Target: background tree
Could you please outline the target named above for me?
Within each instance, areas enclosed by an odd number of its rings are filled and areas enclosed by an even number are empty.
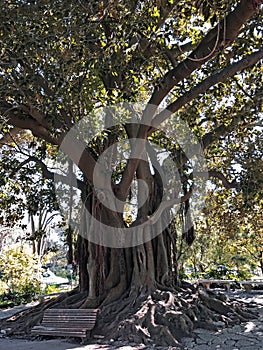
[[[0,204],[1,210],[0,219],[3,224],[11,228],[20,226],[25,232],[28,226],[30,226],[28,232],[20,239],[26,239],[31,242],[33,253],[38,255],[41,260],[47,248],[47,232],[54,218],[58,216],[58,206],[56,201],[53,182],[49,179],[46,179],[39,168],[32,159],[46,159],[48,162],[48,157],[52,155],[51,151],[46,147],[45,143],[38,142],[28,135],[24,135],[10,138],[10,142],[1,147],[0,153],[1,157],[0,163],[1,165],[1,180],[2,194],[0,200]],[[26,215],[28,218],[28,225],[26,221]]]
[[[214,163],[213,167],[222,173],[229,172],[229,176],[238,181],[235,190],[222,187],[217,179],[213,179],[209,186],[210,190],[207,193],[206,204],[203,210],[203,217],[199,218],[196,229],[197,233],[197,238],[191,249],[184,248],[185,254],[182,255],[182,261],[188,256],[195,268],[195,272],[207,270],[214,268],[219,264],[227,264],[232,267],[238,266],[242,273],[248,273],[256,268],[262,271],[262,222],[261,217],[263,192],[262,181],[262,134],[260,128],[249,128],[246,132],[239,132],[240,135],[239,140],[230,135],[224,139],[225,144],[225,148],[214,147],[209,156],[211,164]]]
[[[24,130],[28,130],[48,145],[61,146],[71,127],[88,116],[86,127],[95,132],[99,123],[103,122],[105,130],[87,144],[80,159],[75,158],[79,143],[77,138],[65,152],[79,168],[77,186],[86,209],[102,223],[125,230],[131,224],[137,234],[148,235],[161,227],[163,233],[139,246],[127,248],[114,248],[92,243],[85,238],[85,233],[107,234],[100,227],[90,227],[88,222],[83,221],[79,231],[77,254],[80,272],[80,292],[74,300],[77,307],[100,306],[103,310],[104,330],[112,337],[133,335],[134,340],[151,339],[168,344],[177,344],[176,338],[190,331],[202,319],[220,317],[198,309],[195,298],[189,299],[185,305],[195,304],[192,310],[176,316],[170,309],[177,306],[173,295],[159,290],[176,289],[177,278],[172,273],[178,269],[172,256],[176,239],[165,224],[171,212],[170,208],[179,201],[183,201],[182,208],[185,240],[190,244],[194,237],[188,208],[191,203],[193,176],[191,163],[177,143],[172,143],[157,128],[164,124],[167,131],[178,127],[170,116],[176,113],[183,122],[187,122],[197,137],[205,152],[209,155],[229,135],[237,139],[258,121],[261,105],[260,60],[263,56],[261,46],[259,0],[199,2],[179,1],[127,1],[91,2],[52,1],[42,0],[36,3],[29,1],[1,1],[1,37],[2,43],[0,76],[1,90],[0,112],[2,117],[2,143]],[[118,156],[110,158],[109,169],[114,169],[111,181],[112,195],[106,186],[107,170],[96,162],[103,152],[123,138],[149,140],[163,147],[176,163],[183,189],[177,198],[171,198],[163,204],[165,186],[161,181],[162,163],[153,147],[143,149],[141,142],[131,143],[130,158],[119,162]],[[95,113],[98,107],[126,101],[131,102],[146,98],[149,104],[138,114],[139,122],[131,124],[123,118],[116,127],[106,128],[114,118],[114,113],[98,118]],[[124,205],[116,211],[107,208],[102,201],[116,205],[134,197],[139,204],[144,193],[141,180],[148,185],[148,197],[132,222],[123,219]],[[23,167],[34,161],[49,180],[54,178],[54,171],[40,158],[34,156],[23,162]],[[227,168],[224,173],[211,168],[208,175],[219,178],[226,187],[237,187]],[[70,186],[70,173],[59,173],[60,181]],[[131,303],[136,313],[141,306],[141,317],[130,315],[125,322]],[[96,165],[100,173],[95,187],[93,176]],[[148,220],[140,233],[138,224]],[[203,301],[210,308],[209,299],[203,296]],[[143,161],[137,156],[143,154],[148,162]],[[216,309],[232,312],[230,307]],[[133,183],[139,191],[131,191]],[[138,327],[130,320],[137,319]],[[115,322],[106,319],[115,317]],[[173,178],[166,183],[173,184]]]
[[[218,265],[223,265],[227,266],[231,275],[231,269],[237,273],[232,273],[232,278],[241,279],[251,278],[255,271],[262,273],[261,267],[262,263],[262,227],[261,212],[262,208],[257,204],[253,207],[244,205],[245,201],[242,193],[229,193],[229,190],[222,189],[215,191],[210,191],[207,197],[205,209],[203,209],[204,215],[196,224],[196,240],[190,248],[185,248],[181,259],[185,267],[192,264],[193,270],[192,275],[198,276],[199,274],[208,276],[211,270],[216,270]]]

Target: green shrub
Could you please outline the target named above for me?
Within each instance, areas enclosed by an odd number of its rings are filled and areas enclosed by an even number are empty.
[[[12,247],[1,252],[0,263],[2,267],[1,271],[2,273],[2,283],[4,283],[8,286],[9,292],[2,293],[4,300],[10,300],[16,304],[32,301],[34,295],[40,292],[40,281],[39,274],[38,263],[37,259],[33,255],[28,253],[24,247]]]
[[[50,294],[58,292],[62,291],[61,290],[59,287],[52,285],[48,285],[44,290],[44,294]]]
[[[203,273],[202,274],[201,278],[205,278],[224,279],[231,279],[236,280],[249,279],[253,276],[252,275],[249,270],[249,269],[245,264],[242,268],[240,265],[238,269],[234,268],[232,268],[228,265],[217,265],[219,266],[212,267],[208,269]]]
[[[0,281],[0,295],[6,294],[9,290],[9,288],[6,282],[5,282],[1,280]]]

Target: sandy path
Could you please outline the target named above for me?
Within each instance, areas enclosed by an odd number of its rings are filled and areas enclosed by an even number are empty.
[[[0,349],[3,350],[67,350],[71,349],[78,350],[98,350],[96,349],[105,350],[111,349],[128,350],[135,350],[143,349],[145,346],[119,346],[119,347],[107,345],[98,344],[82,345],[75,343],[71,343],[65,340],[57,339],[52,340],[34,341],[30,341],[22,339],[16,339],[0,338]]]

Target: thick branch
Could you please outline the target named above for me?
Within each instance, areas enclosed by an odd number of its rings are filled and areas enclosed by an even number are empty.
[[[72,182],[70,178],[71,177],[64,176],[50,171],[46,165],[41,160],[34,156],[30,156],[25,160],[19,164],[19,165],[10,175],[11,177],[26,165],[32,162],[36,163],[40,168],[44,177],[44,178],[53,180],[53,182],[56,176],[56,179],[67,185],[71,185],[72,187]],[[85,183],[78,179],[76,179],[77,188],[81,190],[82,191],[84,191],[85,187]]]
[[[104,188],[106,184],[104,170],[94,159],[83,142],[78,139],[78,135],[75,135],[73,131],[68,135],[66,134],[61,134],[57,137],[53,137],[51,132],[46,125],[46,121],[42,122],[42,114],[35,110],[27,111],[33,114],[38,120],[34,119],[29,115],[19,113],[19,109],[14,108],[9,103],[5,102],[0,102],[0,112],[7,120],[9,124],[21,129],[30,130],[34,136],[38,137],[52,144],[60,146],[62,151],[69,156],[70,159],[79,167],[86,177],[90,184],[93,184],[93,174],[95,166],[97,167],[97,174],[100,174],[100,178],[96,180],[98,185],[99,183],[100,188]],[[25,113],[29,107],[25,106],[24,111]]]
[[[22,111],[30,116],[39,123],[39,124],[48,129],[49,126],[48,123],[45,118],[46,118],[46,115],[43,113],[42,113],[31,106],[27,106],[22,104],[23,105],[19,105],[17,108],[22,110]]]
[[[15,107],[5,101],[0,101],[0,114],[6,119],[8,123],[19,129],[30,130],[34,135],[43,139],[52,144],[58,144],[56,138],[52,137],[50,131],[42,124],[40,124],[38,120],[32,118],[32,116],[23,114],[21,110],[21,112]]]
[[[203,93],[213,86],[228,79],[230,77],[234,75],[238,72],[254,64],[263,58],[263,50],[259,50],[259,51],[247,56],[239,61],[232,64],[223,69],[215,74],[210,76],[197,85],[195,87],[172,103],[164,110],[155,117],[152,124],[157,127],[164,121],[171,116],[171,114],[175,112],[198,96],[199,94]]]
[[[218,178],[222,183],[226,189],[231,189],[240,187],[239,186],[239,184],[234,180],[231,182],[227,180],[227,179],[221,172],[213,170],[209,170],[208,173],[209,177]]]

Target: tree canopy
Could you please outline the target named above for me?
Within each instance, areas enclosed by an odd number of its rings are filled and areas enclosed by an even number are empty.
[[[167,100],[167,108],[172,112],[180,111],[180,117],[195,125],[198,135],[206,134],[204,146],[212,140],[209,131],[215,133],[215,138],[220,136],[228,130],[223,130],[219,133],[218,127],[232,129],[254,121],[257,117],[260,107],[261,87],[258,61],[262,58],[261,45],[261,24],[258,19],[260,15],[255,1],[241,1],[238,5],[215,1],[210,7],[205,2],[199,10],[200,1],[194,7],[191,2],[170,1],[151,2],[79,2],[73,5],[70,1],[62,2],[40,1],[36,3],[28,1],[14,2],[2,1],[1,30],[2,49],[1,56],[1,111],[7,126],[11,124],[13,135],[20,130],[31,130],[34,135],[40,137],[53,144],[59,145],[69,127],[89,113],[94,106],[116,103],[123,100],[134,101],[142,98],[147,99],[151,104],[158,105],[163,99]],[[168,116],[160,115],[156,120],[157,125]],[[199,95],[199,103],[191,103]],[[4,133],[12,130],[3,128]],[[229,77],[228,84],[223,84]]]
[[[222,1],[202,2],[159,1],[155,2],[94,2],[78,1],[77,5],[69,1],[37,1],[3,1],[1,14],[1,94],[2,146],[2,184],[9,188],[4,197],[5,207],[5,217],[11,220],[10,209],[15,221],[21,214],[22,198],[17,199],[18,183],[4,180],[26,168],[30,178],[37,168],[44,177],[53,180],[55,174],[47,168],[47,158],[54,159],[57,149],[70,129],[81,120],[88,116],[90,129],[98,124],[98,115],[90,113],[102,106],[115,105],[123,101],[127,102],[144,101],[149,103],[140,117],[140,126],[138,130],[121,130],[116,131],[134,138],[145,138],[153,132],[153,128],[165,123],[172,113],[177,113],[180,119],[188,124],[205,151],[210,177],[219,179],[226,187],[241,187],[248,192],[252,191],[251,171],[255,173],[249,153],[253,152],[247,142],[261,144],[259,139],[262,95],[260,65],[262,55],[261,42],[260,1],[226,2]],[[127,198],[134,174],[138,168],[139,161],[133,158],[119,168],[119,175],[114,176],[119,185],[114,190],[117,197],[123,200]],[[97,150],[85,149],[85,161],[79,160],[78,164],[89,184],[94,185],[93,171],[104,144]],[[243,144],[243,164],[238,164],[244,173],[241,181],[236,160]],[[107,145],[112,145],[117,139],[111,130]],[[18,200],[21,204],[14,213],[10,203]],[[27,180],[24,173],[19,175],[21,180],[28,183],[33,180]],[[102,190],[105,183],[102,169],[101,178]],[[154,115],[161,102],[163,110]],[[152,134],[155,143],[161,137]],[[135,157],[137,151],[135,146],[131,154]],[[110,121],[105,119],[105,129]],[[24,150],[17,146],[20,142]]]

